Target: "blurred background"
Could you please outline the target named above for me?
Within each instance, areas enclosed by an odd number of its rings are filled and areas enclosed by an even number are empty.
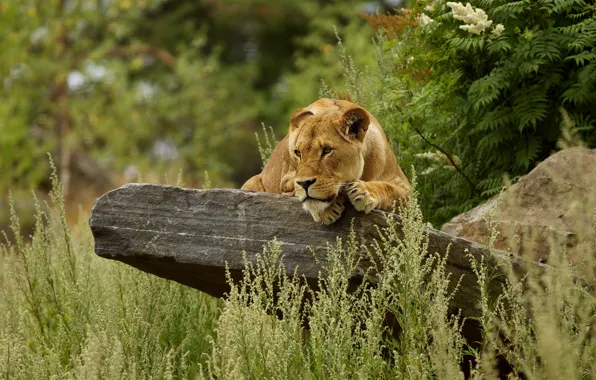
[[[343,74],[337,47],[338,36],[343,39],[359,66],[375,62],[371,42],[374,31],[358,13],[384,11],[400,4],[397,0],[382,2],[304,0],[299,1],[135,0],[15,0],[1,3],[0,29],[6,32],[0,40],[2,84],[0,151],[0,218],[5,221],[8,217],[7,198],[10,189],[19,208],[27,207],[32,189],[43,194],[49,190],[49,152],[57,167],[69,204],[81,204],[87,210],[96,196],[126,182],[175,182],[181,172],[186,186],[202,187],[207,180],[211,186],[237,187],[262,168],[254,132],[262,132],[262,125],[271,126],[276,136],[283,137],[292,111],[317,99],[322,80],[332,86],[341,83]]]
[[[596,68],[594,8],[571,2],[550,7],[520,2],[513,11],[497,2],[476,2],[488,12],[473,10],[475,17],[490,17],[489,29],[463,24],[443,1],[261,0],[12,0],[0,2],[0,66],[2,95],[0,114],[0,231],[9,217],[9,192],[26,225],[32,190],[43,200],[51,186],[49,152],[64,186],[69,212],[89,211],[95,197],[126,182],[182,183],[189,187],[237,187],[261,169],[262,161],[255,132],[266,149],[264,128],[273,142],[285,136],[290,113],[322,96],[349,98],[372,111],[385,129],[401,165],[409,176],[416,167],[422,210],[435,226],[495,195],[505,183],[513,182],[555,151],[571,145],[596,146],[595,128]]]

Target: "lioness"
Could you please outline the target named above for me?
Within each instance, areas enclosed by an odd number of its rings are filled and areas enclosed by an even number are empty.
[[[288,135],[277,145],[261,173],[252,177],[242,186],[242,190],[248,190],[295,195],[303,204],[304,209],[310,212],[315,221],[330,224],[336,221],[344,211],[346,198],[352,203],[357,210],[367,213],[376,208],[388,211],[392,209],[394,201],[403,199],[408,196],[410,188],[409,182],[398,164],[383,130],[376,119],[362,107],[345,100],[320,99],[306,107],[298,109],[291,117]]]

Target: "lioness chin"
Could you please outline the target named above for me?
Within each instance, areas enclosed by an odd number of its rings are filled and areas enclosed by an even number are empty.
[[[291,117],[288,135],[277,145],[261,173],[252,177],[243,185],[241,189],[285,194],[296,196],[303,204],[304,209],[310,212],[315,221],[330,224],[338,220],[345,208],[345,203],[349,200],[358,211],[369,212],[373,209],[392,210],[394,201],[405,199],[409,195],[410,184],[398,164],[384,132],[376,119],[362,107],[345,100],[320,99],[306,107],[298,109]]]

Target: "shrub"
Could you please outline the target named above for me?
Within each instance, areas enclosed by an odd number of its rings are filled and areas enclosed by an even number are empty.
[[[100,259],[92,253],[92,239],[84,220],[72,233],[65,220],[60,187],[54,175],[53,208],[37,203],[37,226],[29,243],[19,233],[18,217],[12,213],[13,242],[0,246],[0,371],[5,378],[194,378],[372,378],[445,379],[464,378],[460,365],[463,355],[471,350],[462,340],[460,317],[448,314],[450,300],[458,286],[458,279],[450,277],[445,268],[447,254],[429,254],[422,216],[414,193],[401,213],[402,222],[389,218],[389,227],[381,231],[382,239],[366,248],[358,245],[354,232],[347,241],[330,246],[326,257],[315,257],[323,263],[317,292],[307,288],[297,275],[287,276],[280,259],[283,253],[276,242],[269,243],[253,262],[248,262],[240,282],[229,280],[231,291],[218,318],[216,300],[180,285],[148,275],[124,265]],[[482,262],[473,262],[481,291],[479,323],[485,330],[470,371],[473,379],[495,378],[495,357],[502,354],[513,366],[513,376],[535,379],[588,379],[596,376],[596,295],[594,288],[596,245],[596,218],[590,228],[594,242],[568,257],[565,251],[552,251],[548,261],[557,267],[532,267],[521,277],[509,259],[501,263],[507,281],[497,299],[490,299],[487,292],[492,275]],[[369,267],[364,283],[354,289],[349,281],[354,271]],[[387,313],[394,315],[399,328],[386,324]],[[211,331],[216,333],[209,345]]]
[[[429,254],[421,213],[414,195],[402,211],[402,225],[390,218],[388,228],[382,232],[383,238],[366,249],[359,246],[353,233],[348,241],[330,245],[326,258],[321,258],[323,267],[316,293],[307,288],[297,275],[289,276],[281,262],[282,252],[279,244],[272,242],[246,268],[240,281],[229,280],[231,292],[222,310],[207,367],[207,377],[224,379],[261,378],[285,379],[292,378],[352,378],[463,379],[465,368],[472,379],[492,379],[498,377],[497,356],[503,356],[514,367],[508,378],[547,379],[587,379],[596,376],[594,361],[596,353],[596,296],[593,286],[596,251],[596,240],[571,260],[562,252],[551,252],[556,267],[530,266],[523,276],[510,259],[503,259],[501,265],[506,278],[500,295],[489,297],[489,285],[495,276],[482,260],[478,263],[470,256],[481,292],[479,325],[483,327],[482,339],[472,347],[462,339],[462,318],[448,313],[451,298],[458,287],[458,279],[450,277],[445,267],[447,254]],[[369,266],[364,283],[354,289],[350,284],[350,275]],[[471,354],[476,359],[462,367],[464,354]],[[387,312],[395,316],[397,328],[387,323]],[[591,232],[596,238],[596,219]]]
[[[272,127],[270,125],[268,130],[263,123],[262,126],[264,143],[262,144],[258,134],[259,133],[255,132],[255,136],[262,163],[262,168],[263,170],[272,153],[275,148],[279,142],[276,138]]]
[[[326,257],[320,258],[323,268],[316,293],[307,288],[297,275],[288,277],[281,261],[282,254],[279,244],[271,243],[244,269],[242,281],[229,280],[232,289],[220,316],[207,372],[211,378],[339,378],[388,378],[399,377],[413,379],[462,377],[459,366],[463,344],[458,317],[449,318],[446,311],[457,281],[445,273],[446,255],[427,255],[427,242],[421,215],[413,195],[403,213],[403,237],[397,221],[389,218],[389,227],[382,232],[383,240],[363,251],[356,241],[353,231],[348,242],[340,241],[329,247]],[[362,284],[353,290],[349,280],[353,272],[362,268],[359,264],[362,259],[375,263]],[[401,328],[392,331],[385,323],[387,311],[394,314]],[[302,326],[306,321],[309,329],[302,331]]]
[[[596,267],[596,200],[593,200],[593,221],[591,226],[587,226],[584,232],[593,238],[593,242],[582,247],[571,256],[563,249],[553,249],[549,254],[549,262],[553,267],[527,265],[527,273],[521,276],[511,260],[503,260],[501,267],[506,277],[502,292],[494,302],[489,302],[487,290],[491,274],[482,263],[472,261],[483,296],[481,302],[482,315],[479,321],[485,332],[481,352],[475,352],[481,363],[474,371],[474,378],[483,378],[493,373],[491,366],[497,354],[503,356],[512,365],[514,378],[541,379],[590,379],[596,377],[596,329],[596,289],[594,279]],[[499,211],[497,206],[490,214],[489,218]],[[496,238],[496,231],[493,227],[493,234]]]
[[[153,171],[156,175],[181,169],[195,178],[208,169],[214,182],[224,183],[230,180],[234,164],[239,167],[246,162],[244,144],[246,137],[251,135],[246,127],[259,115],[263,93],[255,88],[258,68],[250,63],[239,65],[226,64],[218,51],[209,44],[207,29],[200,30],[201,17],[210,17],[210,13],[200,11],[200,4],[183,7],[161,0],[93,2],[85,0],[55,1],[22,0],[3,3],[0,9],[0,26],[12,33],[0,41],[0,49],[5,52],[0,63],[2,78],[0,116],[4,121],[0,149],[3,158],[0,162],[0,197],[4,198],[9,189],[43,189],[50,170],[43,157],[49,150],[55,155],[66,194],[70,195],[69,173],[82,175],[91,183],[103,185],[96,172],[79,163],[79,157],[92,158],[106,176],[117,175],[132,164],[141,172]],[[255,165],[257,156],[253,155],[247,161]],[[230,104],[238,106],[230,113]]]
[[[596,146],[595,112],[592,105],[596,99],[596,7],[581,0],[542,1],[524,1],[484,0],[465,5],[437,0],[411,2],[411,9],[396,15],[369,16],[372,25],[382,30],[377,42],[378,67],[366,72],[359,86],[368,88],[368,96],[364,101],[385,127],[406,169],[412,163],[429,168],[421,172],[420,190],[424,213],[435,224],[440,224],[455,214],[465,211],[484,199],[497,193],[502,188],[504,172],[513,180],[526,173],[557,148],[557,142],[561,136],[560,127],[567,115],[573,126],[571,133],[580,137],[590,146]]]
[[[197,373],[204,353],[209,349],[208,336],[216,323],[218,301],[187,287],[146,274],[125,265],[99,258],[93,252],[93,240],[86,221],[83,217],[74,234],[66,223],[61,188],[54,174],[53,208],[36,202],[36,227],[29,243],[21,236],[18,218],[13,209],[12,218],[13,243],[6,243],[0,246],[0,365],[0,377],[10,379],[72,378],[92,379],[193,378]]]

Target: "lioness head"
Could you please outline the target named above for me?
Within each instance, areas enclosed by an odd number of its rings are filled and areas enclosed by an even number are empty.
[[[360,178],[364,168],[363,143],[370,121],[367,111],[352,103],[345,101],[335,101],[323,107],[301,108],[294,113],[290,120],[289,145],[290,155],[296,164],[295,191],[296,197],[303,202],[305,210],[321,210],[326,208],[338,195],[345,184]]]

